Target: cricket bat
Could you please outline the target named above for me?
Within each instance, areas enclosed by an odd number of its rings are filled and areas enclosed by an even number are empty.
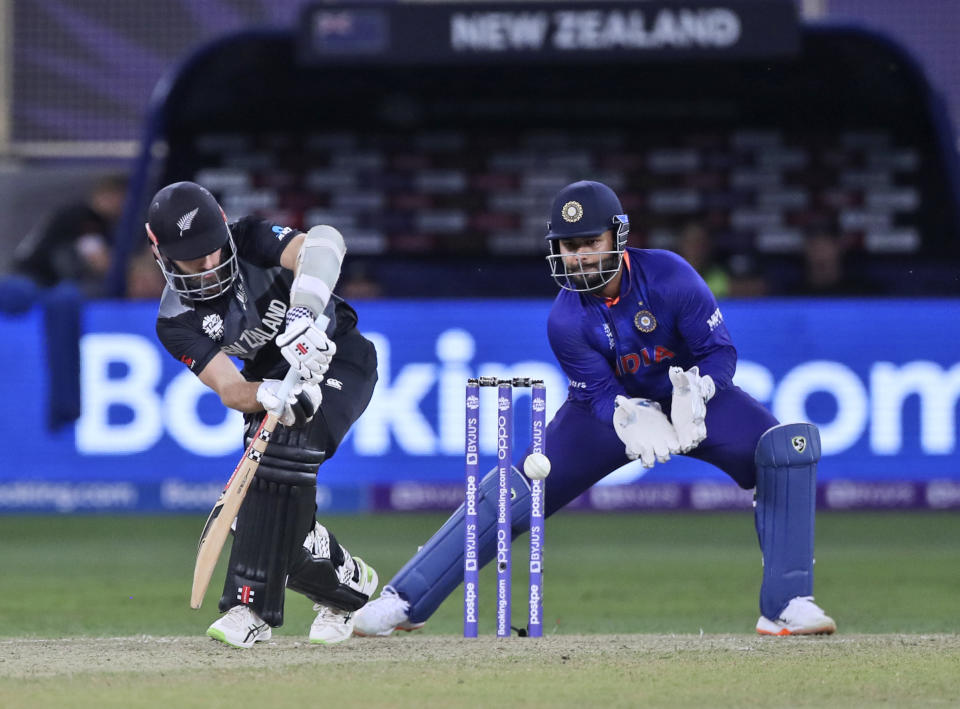
[[[268,411],[217,500],[206,521],[198,543],[191,595],[190,606],[194,609],[200,608],[222,550],[234,520],[237,515],[278,421],[278,415]],[[298,371],[290,368],[277,392],[278,399],[284,402],[298,379]],[[317,318],[318,325],[323,328],[328,319],[322,315]]]

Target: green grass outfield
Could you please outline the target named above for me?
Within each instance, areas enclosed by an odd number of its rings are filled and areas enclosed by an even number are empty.
[[[455,592],[421,633],[379,640],[355,640],[337,647],[309,647],[304,642],[313,613],[306,599],[289,593],[285,625],[274,633],[275,643],[245,652],[224,648],[202,637],[216,610],[226,552],[200,612],[188,608],[194,552],[203,517],[0,517],[0,706],[227,706],[312,700],[373,706],[546,705],[677,706],[957,706],[960,696],[960,513],[822,513],[817,520],[816,600],[838,621],[839,633],[832,638],[759,639],[753,634],[761,569],[750,513],[714,514],[562,514],[547,521],[544,612],[547,640],[485,638],[472,643],[461,638],[462,593]],[[441,515],[332,516],[325,520],[343,544],[376,566],[384,583],[444,519]],[[514,545],[514,625],[520,625],[525,613],[525,537]],[[492,637],[494,576],[488,568],[481,577],[481,632]]]

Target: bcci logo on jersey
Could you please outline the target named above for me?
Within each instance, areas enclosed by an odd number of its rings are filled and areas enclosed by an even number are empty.
[[[657,321],[654,315],[648,310],[641,310],[635,315],[634,320],[635,327],[641,332],[646,333],[651,333],[657,328]]]

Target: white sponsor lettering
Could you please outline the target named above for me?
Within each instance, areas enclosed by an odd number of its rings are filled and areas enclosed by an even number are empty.
[[[823,451],[843,450],[855,444],[864,431],[869,411],[866,391],[856,373],[842,363],[818,360],[805,363],[791,370],[780,383],[773,400],[773,413],[781,421],[807,421],[806,402],[814,392],[824,392],[833,396],[836,402],[837,411],[832,421],[818,422]]]
[[[927,484],[925,497],[927,505],[932,508],[937,509],[953,508],[960,507],[960,482],[949,480],[934,480]]]
[[[541,625],[541,620],[540,616],[541,610],[541,600],[540,585],[535,583],[530,585],[529,592],[529,625]]]
[[[680,506],[683,500],[683,490],[678,484],[649,484],[641,486],[629,485],[608,484],[591,488],[588,492],[591,504],[594,508],[604,510],[650,508],[676,508]]]
[[[476,516],[477,512],[476,504],[477,500],[477,491],[476,476],[472,475],[466,479],[465,510],[466,515],[471,516]]]
[[[135,452],[151,448],[163,434],[161,410],[155,389],[160,380],[161,364],[156,347],[141,336],[130,334],[90,334],[81,338],[81,392],[82,398],[81,415],[76,424],[76,443],[78,451],[83,454],[111,453],[118,454]],[[110,422],[109,411],[111,407],[121,407],[131,412],[132,416],[124,422]],[[109,376],[110,364],[124,365],[126,369],[125,376],[113,378]]]
[[[239,448],[243,417],[240,412],[223,409],[221,422],[210,425],[199,417],[197,407],[201,395],[217,396],[187,370],[182,370],[168,385],[162,395],[157,393],[161,375],[160,353],[152,343],[136,334],[86,334],[81,341],[81,377],[82,413],[76,425],[76,443],[78,452],[85,455],[131,453],[149,449],[167,432],[185,449],[200,456],[220,456]],[[110,412],[123,409],[133,415],[118,421],[111,420]],[[122,365],[125,370],[123,377],[110,377],[111,365]]]
[[[753,503],[753,495],[751,491],[727,484],[711,483],[693,483],[690,488],[690,504],[693,509],[702,510],[716,509],[747,508],[751,507]]]
[[[888,507],[909,507],[914,505],[916,496],[914,486],[910,483],[864,483],[840,480],[828,483],[825,490],[825,500],[828,507],[833,508]]]
[[[0,510],[37,509],[54,509],[60,512],[70,512],[80,509],[134,509],[139,499],[136,485],[132,483],[99,483],[31,482],[20,481],[12,483],[0,484]]]
[[[463,485],[441,486],[411,482],[401,482],[392,487],[390,493],[390,504],[392,508],[400,510],[439,509],[452,509],[464,500]]]
[[[876,361],[863,374],[834,359],[805,361],[775,377],[771,369],[755,361],[740,360],[734,382],[770,408],[780,421],[813,421],[820,430],[824,456],[836,455],[864,442],[875,456],[894,456],[915,444],[925,455],[954,455],[957,448],[957,402],[960,397],[960,362],[944,364],[926,360],[900,362]],[[168,434],[181,448],[201,456],[220,456],[240,450],[240,413],[224,409],[191,372],[183,368],[164,386],[162,360],[169,357],[155,341],[140,335],[102,332],[85,335],[81,342],[82,414],[76,425],[76,447],[81,455],[123,455],[151,450]],[[507,378],[521,376],[545,379],[548,421],[567,395],[567,380],[554,361],[528,360],[509,363],[476,362],[475,337],[460,327],[441,332],[436,341],[436,361],[392,361],[390,340],[382,334],[366,333],[378,350],[380,376],[372,401],[346,441],[361,456],[381,457],[400,453],[411,456],[464,456],[464,384],[468,376]],[[480,390],[478,421],[471,430],[473,462],[496,454],[500,421],[492,413],[497,407],[497,388],[485,387]],[[817,421],[807,413],[812,397],[832,399],[829,418]],[[628,466],[603,481],[608,484],[633,481],[643,472],[635,466]],[[516,411],[529,410],[529,390],[514,391]],[[583,382],[568,382],[574,390],[586,387]],[[904,439],[916,430],[916,443]],[[527,431],[518,434],[526,441]]]
[[[438,362],[409,362],[393,372],[390,340],[380,333],[363,333],[377,348],[379,379],[370,405],[355,425],[353,439],[356,452],[362,455],[379,456],[389,454],[393,443],[408,455],[462,455],[464,451],[464,384],[469,376],[509,378],[522,376],[543,379],[547,394],[547,415],[549,419],[565,398],[565,378],[555,363],[543,361],[519,361],[508,366],[497,363],[481,363],[472,368],[468,366],[476,350],[474,337],[465,330],[454,328],[443,332],[437,337],[436,352]],[[479,449],[482,455],[493,454],[496,446],[496,418],[491,413],[480,416]],[[493,387],[484,387],[480,394],[480,412],[491,412],[496,408],[497,390]],[[437,397],[437,429],[433,428],[420,407],[433,391]],[[514,406],[527,406],[524,398],[530,396],[529,390],[518,390],[515,394]]]
[[[472,623],[477,623],[477,592],[476,585],[471,582],[466,584],[465,595],[465,621]]]
[[[891,455],[899,453],[902,448],[902,413],[907,398],[916,394],[920,398],[921,446],[928,454],[951,454],[956,446],[956,404],[960,391],[960,363],[946,371],[936,363],[928,361],[916,361],[900,366],[890,362],[878,362],[872,367],[870,380],[871,398],[871,446],[876,453]]]
[[[497,533],[496,558],[499,566],[509,563],[510,549],[510,542],[505,531],[498,528]]]
[[[507,610],[510,600],[507,590],[508,581],[503,578],[499,578],[497,585],[497,634],[502,637],[509,636],[510,632],[509,621]]]

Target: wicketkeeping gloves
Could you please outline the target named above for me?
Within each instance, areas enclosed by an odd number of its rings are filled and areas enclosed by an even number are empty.
[[[647,399],[637,398],[630,399],[622,395],[616,397],[613,418],[614,427],[618,437],[624,442],[627,457],[632,460],[640,459],[644,468],[652,468],[657,461],[664,462],[668,461],[671,454],[680,452],[677,435],[672,424],[662,412],[658,403]]]
[[[715,385],[710,375],[700,376],[698,367],[694,366],[685,372],[679,367],[670,367],[669,377],[673,387],[671,410],[671,419],[679,442],[681,454],[687,452],[698,446],[707,436],[705,423],[706,403],[715,395]]]
[[[322,394],[319,383],[320,379],[308,381],[302,380],[294,385],[286,401],[281,401],[277,394],[282,381],[274,379],[267,379],[262,382],[257,391],[256,397],[258,402],[269,412],[276,413],[281,424],[290,427],[301,426],[311,420],[319,408],[322,401]]]
[[[287,362],[299,373],[301,378],[305,380],[315,379],[320,382],[336,352],[336,344],[329,339],[324,331],[317,327],[313,319],[306,315],[289,322],[284,332],[277,336],[276,343]]]

